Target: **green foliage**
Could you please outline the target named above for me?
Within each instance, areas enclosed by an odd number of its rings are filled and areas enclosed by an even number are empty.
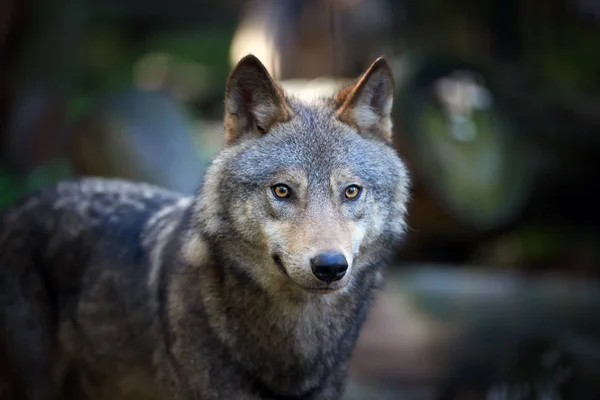
[[[200,64],[207,72],[208,79],[207,89],[211,91],[221,91],[229,71],[229,46],[233,33],[232,29],[157,32],[144,40],[134,40],[129,32],[121,25],[100,25],[90,28],[81,42],[81,47],[77,50],[78,60],[75,89],[69,104],[69,114],[71,118],[76,118],[87,111],[98,96],[104,93],[118,91],[132,86],[134,66],[145,54],[160,53],[179,59]]]

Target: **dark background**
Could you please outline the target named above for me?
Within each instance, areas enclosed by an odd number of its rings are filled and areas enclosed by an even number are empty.
[[[594,0],[272,0],[254,1],[232,0],[0,0],[0,209],[33,189],[72,175],[100,175],[147,181],[192,194],[207,164],[222,145],[223,88],[231,66],[243,55],[254,52],[286,87],[327,90],[357,76],[380,54],[392,63],[397,84],[394,115],[397,148],[409,164],[415,183],[409,223],[411,228],[362,335],[353,364],[347,399],[600,399],[600,333],[598,283],[600,261],[598,196],[600,153],[600,1]]]

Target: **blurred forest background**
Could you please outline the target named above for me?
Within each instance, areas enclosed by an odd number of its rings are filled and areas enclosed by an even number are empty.
[[[31,190],[69,176],[100,175],[146,181],[188,193],[194,192],[209,161],[222,146],[223,90],[231,66],[246,53],[256,54],[287,90],[331,92],[359,74],[380,54],[392,62],[397,86],[394,112],[397,149],[409,164],[415,183],[410,213],[410,231],[360,339],[352,366],[347,399],[516,399],[600,399],[600,229],[600,208],[596,192],[600,185],[600,0],[219,0],[0,0],[0,209]]]

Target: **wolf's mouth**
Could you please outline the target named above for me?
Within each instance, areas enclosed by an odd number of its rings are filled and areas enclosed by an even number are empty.
[[[289,275],[283,264],[282,260],[278,254],[273,254],[272,257],[275,264],[280,271],[285,276],[289,278],[297,285],[308,292],[320,294],[329,293],[336,291],[338,289],[329,286],[325,287],[319,288],[306,287],[299,284],[292,279]]]
[[[273,254],[272,257],[274,261],[275,264],[278,268],[285,276],[289,277],[287,271],[284,266],[279,255],[277,254]]]

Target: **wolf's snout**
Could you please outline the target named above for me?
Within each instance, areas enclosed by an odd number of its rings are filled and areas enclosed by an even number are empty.
[[[320,280],[328,284],[343,278],[348,268],[348,262],[343,254],[336,252],[324,252],[311,259],[311,268],[314,275]]]

